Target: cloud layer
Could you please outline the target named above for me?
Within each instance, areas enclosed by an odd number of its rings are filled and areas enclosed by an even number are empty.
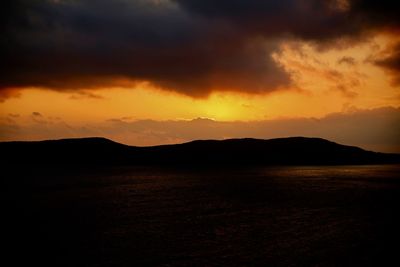
[[[101,124],[96,124],[81,126],[73,126],[69,125],[59,118],[47,117],[34,111],[30,116],[29,123],[22,123],[23,117],[16,114],[10,114],[0,119],[0,140],[36,140],[98,136],[106,137],[116,141],[132,145],[155,145],[173,143],[179,143],[199,139],[219,139],[252,137],[264,139],[281,137],[298,136],[319,137],[324,138],[344,144],[359,146],[371,150],[386,152],[395,152],[400,153],[400,140],[398,136],[400,129],[400,108],[388,107],[370,110],[363,110],[351,109],[347,112],[331,114],[321,119],[307,118],[271,120],[247,122],[220,122],[201,118],[189,121],[178,120],[172,121],[161,121],[147,120],[131,121],[127,118],[115,118]]]
[[[279,50],[279,44],[289,38],[296,38],[325,46],[340,38],[356,39],[370,32],[399,30],[400,25],[395,1],[383,0],[378,2],[370,0],[330,0],[326,1],[312,0],[279,0],[271,1],[249,0],[135,0],[94,1],[84,0],[7,0],[2,5],[0,17],[2,36],[0,40],[1,62],[0,89],[3,93],[7,89],[34,86],[60,90],[83,89],[118,86],[131,86],[138,82],[147,81],[160,88],[196,97],[206,96],[213,91],[237,91],[249,93],[264,93],[287,87],[292,83],[290,75],[270,56]],[[398,59],[390,57],[376,64],[398,71]]]

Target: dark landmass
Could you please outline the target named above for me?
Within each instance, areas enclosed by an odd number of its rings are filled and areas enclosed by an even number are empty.
[[[232,139],[219,141],[215,140],[199,140],[182,144],[145,147],[128,146],[103,138],[92,138],[70,139],[28,142],[4,142],[0,143],[2,162],[10,164],[78,164],[85,165],[90,164],[113,165],[169,165],[174,166],[197,165],[229,165],[233,166],[242,165],[323,165],[400,163],[400,154],[389,154],[367,151],[357,147],[341,145],[330,141],[318,138],[292,137],[266,140],[254,139]]]
[[[145,266],[327,266],[400,266],[398,254],[400,235],[398,204],[400,200],[399,164],[365,165],[369,163],[398,163],[398,155],[369,152],[358,148],[341,145],[321,139],[296,137],[270,140],[241,139],[220,141],[196,141],[184,144],[149,147],[130,147],[101,138],[75,139],[35,142],[14,142],[0,143],[2,174],[0,178],[2,261],[12,266],[112,267]]]

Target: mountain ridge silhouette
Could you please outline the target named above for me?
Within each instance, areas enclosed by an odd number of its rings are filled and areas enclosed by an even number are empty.
[[[216,140],[196,140],[185,143],[142,147],[125,145],[102,137],[91,137],[87,138],[78,138],[40,141],[22,141],[0,142],[0,148],[2,152],[1,161],[10,164],[67,164],[154,165],[230,165],[234,166],[247,165],[327,165],[400,163],[400,155],[368,151],[358,147],[344,145],[320,138],[304,137],[293,137],[269,139],[259,139],[251,138]]]

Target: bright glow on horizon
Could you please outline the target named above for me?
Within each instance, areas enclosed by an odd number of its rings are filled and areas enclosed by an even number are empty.
[[[385,48],[395,41],[387,36],[378,36],[372,40],[352,47],[323,50],[318,50],[307,43],[283,42],[281,51],[273,55],[275,60],[292,76],[293,84],[290,88],[277,90],[267,94],[249,94],[217,91],[204,98],[194,98],[154,88],[148,83],[139,83],[132,88],[108,88],[92,90],[82,90],[58,91],[36,88],[23,89],[16,93],[11,91],[10,97],[0,103],[0,117],[3,127],[15,127],[27,127],[35,132],[18,132],[19,139],[33,140],[52,137],[52,132],[58,138],[76,136],[71,132],[81,132],[85,135],[101,135],[105,132],[102,129],[104,123],[116,121],[127,122],[150,120],[157,122],[180,121],[191,121],[197,118],[205,118],[219,122],[240,122],[279,121],[296,118],[322,118],[333,113],[346,113],[353,110],[368,110],[385,107],[400,107],[400,99],[399,88],[393,85],[391,74],[370,62],[372,57],[385,52]],[[138,135],[130,130],[124,130],[120,127],[108,137],[127,143],[139,145],[182,142],[188,139],[166,134],[160,137],[163,132],[169,133],[170,129],[158,129],[155,137],[153,132],[143,135]],[[0,140],[10,140],[14,134],[5,132],[0,134]],[[205,131],[199,135],[192,135],[198,138],[211,138],[215,136]],[[280,130],[282,136],[291,131],[290,124],[285,124],[285,128]],[[181,131],[192,132],[192,126],[179,123],[183,127],[190,127]],[[262,134],[257,137],[264,137],[263,132],[256,131],[252,134]],[[76,129],[93,129],[85,133]],[[223,138],[231,137],[230,133],[224,133]],[[240,129],[232,128],[232,132],[240,132]],[[66,126],[61,131],[60,122]],[[234,123],[231,127],[243,127]],[[389,147],[384,149],[392,151]]]

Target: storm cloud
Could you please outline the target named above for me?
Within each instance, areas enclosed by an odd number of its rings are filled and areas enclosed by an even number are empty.
[[[279,44],[286,39],[294,38],[322,45],[341,38],[356,38],[377,30],[393,31],[400,27],[395,1],[341,0],[318,1],[290,0],[263,1],[255,0],[135,0],[94,1],[84,0],[10,0],[2,2],[0,18],[2,35],[0,42],[1,55],[0,94],[11,88],[42,87],[57,90],[89,89],[103,87],[130,87],[139,82],[146,81],[159,88],[197,97],[203,97],[214,91],[238,91],[248,93],[264,93],[288,87],[292,83],[290,75],[271,56],[279,50]],[[393,66],[392,62],[388,59],[381,62],[382,67]]]

